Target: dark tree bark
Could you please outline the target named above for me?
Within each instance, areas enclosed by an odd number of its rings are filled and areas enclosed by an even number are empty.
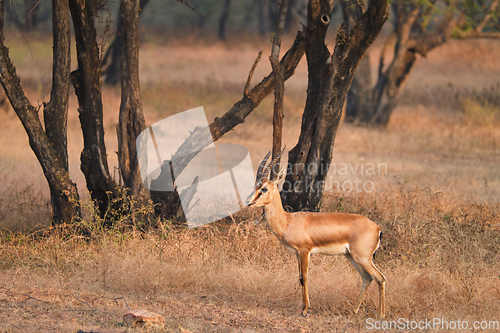
[[[231,0],[225,0],[221,15],[219,19],[218,36],[219,40],[225,40],[226,38],[226,31],[227,21],[229,16],[229,12],[231,4]]]
[[[98,206],[99,212],[102,218],[109,206],[109,198],[116,196],[116,186],[109,173],[106,150],[104,139],[103,112],[101,89],[101,63],[99,57],[99,50],[96,40],[96,31],[94,25],[94,21],[98,8],[96,2],[84,0],[70,0],[70,9],[73,21],[77,51],[78,69],[71,73],[71,78],[79,104],[79,116],[84,138],[84,148],[81,154],[81,169],[85,176],[87,187],[93,200]]]
[[[139,71],[139,3],[134,0],[122,0],[120,14],[120,19],[122,23],[121,36],[122,41],[121,62],[121,102],[119,118],[119,122],[117,130],[118,138],[118,156],[121,175],[128,192],[133,198],[138,205],[146,204],[150,197],[149,192],[144,186],[140,173],[138,162],[136,146],[136,140],[138,136],[146,127],[145,121],[142,108],[142,103],[140,94]]]
[[[67,168],[66,131],[67,108],[69,89],[69,31],[68,0],[53,0],[54,44],[53,48],[54,56],[53,83],[51,98],[44,110],[46,130],[45,132],[39,118],[38,111],[29,101],[25,95],[20,84],[20,80],[8,55],[8,50],[4,45],[4,1],[0,0],[0,81],[12,106],[22,123],[28,135],[30,146],[35,154],[41,166],[50,188],[53,208],[53,223],[59,223],[64,222],[69,223],[80,215],[79,199],[76,185],[71,181]]]
[[[324,181],[329,169],[333,152],[333,145],[348,90],[359,62],[380,31],[387,18],[388,1],[370,1],[366,12],[362,13],[362,9],[357,1],[350,1],[349,5],[353,8],[352,15],[355,22],[353,27],[344,24],[338,29],[333,55],[330,54],[325,42],[326,33],[330,20],[332,9],[330,1],[324,0],[310,0],[308,6],[308,21],[306,31],[306,37],[305,50],[309,73],[306,104],[302,120],[301,131],[297,145],[289,153],[289,170],[283,188],[283,197],[285,205],[296,211],[303,210],[318,211],[325,184]]]
[[[105,75],[104,83],[108,85],[117,85],[120,81],[120,63],[122,48],[122,20],[121,15],[118,15],[116,30],[116,35],[112,42],[106,51],[102,63],[103,74]],[[150,0],[140,0],[139,5],[140,10],[139,17]]]
[[[250,72],[244,91],[244,97],[238,102],[220,118],[216,118],[209,126],[213,141],[217,141],[225,134],[238,125],[244,122],[246,118],[262,101],[266,97],[274,90],[275,84],[275,79],[273,73],[270,74],[252,89],[249,89],[251,78],[259,57]],[[155,206],[155,212],[164,219],[176,219],[180,211],[180,202],[178,194],[174,192],[159,192],[151,191],[151,197]],[[184,153],[186,152],[199,151],[207,146],[210,142],[204,142],[204,135],[200,135],[200,131],[195,130],[190,136],[181,146],[172,158],[176,163],[177,170],[174,174],[179,174],[184,169],[194,156]],[[299,32],[292,46],[283,57],[280,62],[285,81],[294,74],[295,69],[303,56],[305,40],[303,32]],[[171,174],[170,165],[163,165],[161,178],[164,172]]]
[[[59,160],[62,164],[63,168],[68,172],[67,139],[67,124],[69,93],[70,75],[70,38],[69,5],[68,0],[52,0],[52,10],[53,42],[54,46],[53,57],[53,83],[50,101],[44,106],[44,113],[45,131],[50,142],[55,149]],[[59,194],[51,189],[51,196],[53,219],[56,223],[63,222],[64,218],[61,213],[62,207],[60,207]]]

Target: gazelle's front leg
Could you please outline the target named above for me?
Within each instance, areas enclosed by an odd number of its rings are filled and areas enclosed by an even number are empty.
[[[309,302],[307,282],[308,270],[310,251],[303,250],[299,250],[297,254],[298,259],[299,269],[300,282],[302,286],[303,302],[303,307],[302,316],[307,316],[307,311],[309,307]]]

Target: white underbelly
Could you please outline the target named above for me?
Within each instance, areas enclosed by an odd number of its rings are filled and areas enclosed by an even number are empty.
[[[334,255],[338,255],[345,254],[349,253],[349,245],[350,244],[347,243],[343,244],[335,244],[327,245],[319,247],[315,247],[311,250],[311,254],[315,254]]]

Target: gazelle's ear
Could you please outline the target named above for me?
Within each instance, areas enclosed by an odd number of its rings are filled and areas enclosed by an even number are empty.
[[[282,166],[278,175],[276,179],[273,183],[276,185],[286,176],[287,172],[287,166],[286,164]]]

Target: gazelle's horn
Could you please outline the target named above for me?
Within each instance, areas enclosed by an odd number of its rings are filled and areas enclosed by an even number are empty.
[[[265,178],[267,181],[267,178],[271,169],[274,165],[279,159],[285,151],[286,145],[283,149],[272,161],[264,170],[262,173],[264,174],[266,178]]]
[[[269,158],[271,153],[271,151],[270,150],[262,160],[259,165],[257,172],[256,179],[256,183],[258,183],[263,177],[263,173],[262,173]]]

